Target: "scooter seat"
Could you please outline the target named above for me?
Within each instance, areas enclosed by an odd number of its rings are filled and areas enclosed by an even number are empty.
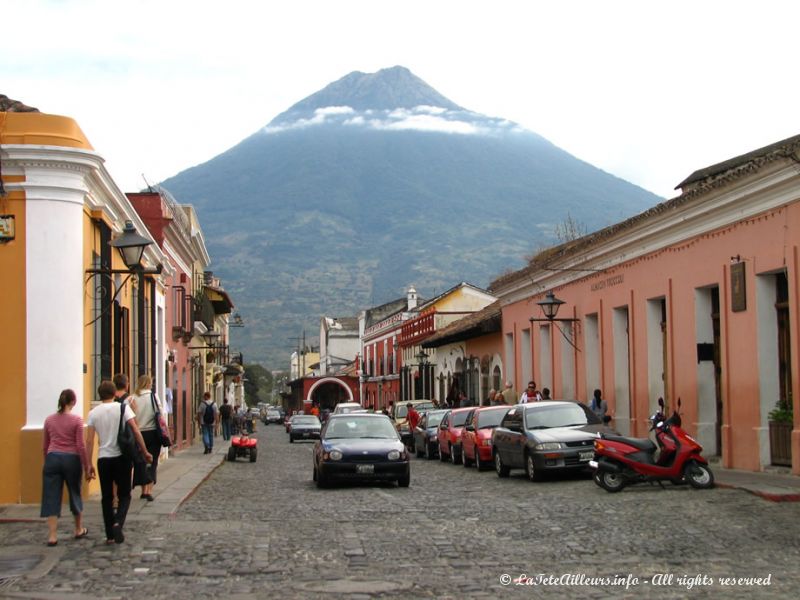
[[[642,439],[640,438],[633,438],[608,434],[604,434],[603,438],[610,441],[622,443],[629,445],[646,452],[655,452],[657,448],[656,444],[647,438]]]

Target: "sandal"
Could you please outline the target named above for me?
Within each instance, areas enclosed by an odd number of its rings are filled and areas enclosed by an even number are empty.
[[[48,541],[46,545],[49,547],[52,547],[57,546],[58,542],[57,540],[55,541]]]
[[[74,535],[74,539],[78,540],[81,539],[86,538],[88,534],[88,528],[84,527],[81,532],[81,533]]]

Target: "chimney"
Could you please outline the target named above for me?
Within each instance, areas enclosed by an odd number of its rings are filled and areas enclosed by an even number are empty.
[[[412,285],[407,292],[407,310],[411,311],[417,307],[417,291]]]

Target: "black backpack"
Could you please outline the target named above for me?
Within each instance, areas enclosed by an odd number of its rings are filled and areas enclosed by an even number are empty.
[[[206,403],[203,418],[203,422],[207,425],[211,425],[215,423],[214,403]]]

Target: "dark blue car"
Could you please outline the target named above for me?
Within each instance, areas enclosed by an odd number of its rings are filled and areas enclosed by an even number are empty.
[[[313,478],[318,487],[324,487],[328,484],[337,481],[397,481],[399,486],[408,487],[410,483],[409,456],[390,418],[383,414],[365,413],[351,413],[349,414],[332,414],[322,430],[320,440],[315,444],[313,456]]]

